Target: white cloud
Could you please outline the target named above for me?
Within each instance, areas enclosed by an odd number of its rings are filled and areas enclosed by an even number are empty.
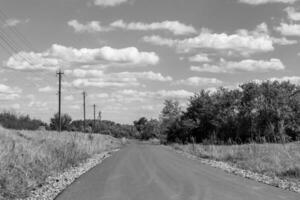
[[[33,107],[37,109],[47,109],[48,107],[48,103],[46,102],[38,101],[34,100],[30,102],[29,101],[28,107]]]
[[[22,92],[22,90],[20,88],[16,87],[12,87],[2,84],[0,84],[0,100],[13,100],[20,97],[20,95]]]
[[[79,78],[92,77],[102,77],[104,76],[104,72],[100,70],[93,70],[79,69],[76,69],[72,70],[65,70],[65,74],[67,75],[71,75],[71,76]]]
[[[175,84],[179,84],[191,86],[200,86],[215,85],[219,85],[223,83],[223,82],[215,78],[198,77],[191,77],[189,78],[184,80],[180,80],[175,83]]]
[[[122,20],[119,20],[112,23],[111,22],[111,26],[117,28],[121,28],[129,30],[138,30],[142,31],[157,30],[167,30],[171,32],[176,35],[186,35],[193,34],[197,33],[196,29],[192,26],[190,25],[186,25],[180,22],[176,21],[167,21],[150,23],[150,24],[139,22],[135,22],[127,23]]]
[[[65,100],[69,101],[73,101],[75,99],[73,95],[67,95],[69,96],[65,96],[64,99]]]
[[[72,110],[80,110],[82,108],[78,105],[69,105],[68,108],[70,108]]]
[[[298,41],[296,40],[291,40],[284,37],[280,38],[275,38],[273,37],[272,39],[274,43],[274,44],[285,45],[293,45],[298,43]]]
[[[97,32],[107,32],[113,29],[109,28],[111,27],[107,27],[101,26],[101,22],[97,21],[92,21],[85,23],[87,24],[82,24],[80,23],[76,20],[72,20],[68,22],[68,25],[74,28],[75,32],[83,33],[84,32],[94,33]]]
[[[287,13],[288,17],[290,20],[299,21],[300,19],[300,12],[298,12],[294,9],[296,8],[291,7],[287,7],[284,11]]]
[[[282,35],[289,36],[300,36],[300,24],[291,24],[281,23],[280,26],[276,27],[275,30],[276,30],[282,34]]]
[[[240,61],[239,62],[227,61],[223,59],[222,59],[218,65],[213,65],[205,64],[202,66],[191,66],[190,70],[194,71],[199,72],[222,73],[232,73],[240,71],[255,72],[266,72],[271,70],[275,70],[279,71],[280,70],[284,70],[285,68],[284,64],[278,59],[273,58],[269,60],[253,60],[249,59]]]
[[[94,4],[98,6],[107,7],[111,7],[116,6],[129,1],[130,0],[94,0]]]
[[[300,76],[286,76],[282,77],[278,78],[279,77],[274,77],[269,80],[273,81],[277,81],[281,82],[288,81],[293,84],[300,85]]]
[[[51,92],[56,90],[54,88],[50,86],[45,86],[47,87],[39,88],[38,91],[41,92]]]
[[[212,61],[208,56],[207,54],[197,54],[197,55],[190,57],[189,60],[191,62],[201,62],[199,63],[204,62],[210,62]]]
[[[71,86],[78,87],[97,87],[101,88],[110,87],[132,87],[143,86],[140,82],[140,80],[156,81],[161,82],[169,82],[173,80],[172,77],[168,76],[164,76],[160,73],[155,73],[151,71],[147,72],[126,72],[110,73],[106,74],[100,73],[98,73],[98,75],[96,70],[88,70],[86,72],[78,73],[78,69],[73,71],[69,70],[65,73],[74,77],[79,78],[72,81]],[[95,73],[90,72],[95,71]],[[83,71],[85,70],[81,70],[79,71]]]
[[[221,33],[212,33],[211,31],[203,29],[198,36],[181,40],[177,39],[162,38],[162,37],[154,35],[155,36],[147,36],[143,37],[143,41],[156,45],[174,47],[179,51],[183,52],[187,52],[193,49],[201,48],[202,49],[228,50],[232,50],[236,52],[244,55],[248,55],[253,53],[262,52],[268,52],[274,50],[272,38],[268,34],[266,28],[267,28],[264,24],[260,24],[254,31],[240,30],[233,34]]]
[[[140,83],[136,81],[130,81],[130,82],[122,80],[111,81],[100,79],[87,79],[83,78],[81,79],[76,79],[72,81],[72,86],[79,88],[86,87],[96,87],[100,88],[111,87],[135,87],[140,86]]]
[[[239,2],[253,5],[258,5],[270,3],[279,3],[292,4],[296,2],[297,1],[299,0],[239,0]]]
[[[185,99],[195,94],[186,90],[166,90],[152,91],[148,91],[144,92],[135,90],[123,90],[118,92],[119,94],[127,97],[128,96],[132,96],[150,99],[148,98],[157,99],[176,98],[181,99]]]
[[[5,25],[3,26],[8,26],[12,27],[16,26],[20,24],[24,24],[29,22],[30,21],[29,19],[23,20],[22,19],[10,18],[11,19],[7,19],[5,22]]]
[[[67,47],[60,45],[54,44],[51,48],[45,51],[40,53],[28,52],[21,52],[10,57],[4,66],[17,70],[50,70],[54,71],[57,70],[58,66],[63,66],[66,68],[68,68],[75,65],[79,65],[83,66],[88,65],[103,65],[104,63],[117,66],[119,64],[123,65],[138,66],[154,65],[158,63],[160,59],[156,53],[152,52],[143,52],[139,51],[136,47],[132,47],[117,49],[107,46],[100,48],[94,49],[90,49],[86,48],[78,49],[71,47]],[[27,61],[29,57],[30,62]]]
[[[98,80],[113,81],[125,81],[123,82],[130,81],[137,81],[137,79],[148,80],[165,82],[174,80],[169,76],[164,76],[160,73],[155,73],[151,71],[145,72],[128,72],[108,73],[105,74],[103,71],[99,70],[92,70],[76,69],[74,70],[66,70],[65,73],[74,77],[79,78],[98,78]]]

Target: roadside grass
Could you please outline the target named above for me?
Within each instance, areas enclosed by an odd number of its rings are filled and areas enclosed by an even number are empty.
[[[23,198],[28,196],[29,192],[35,188],[40,187],[48,176],[56,174],[63,171],[71,166],[75,166],[87,159],[93,155],[108,150],[116,148],[120,146],[120,141],[110,136],[98,135],[92,135],[80,133],[74,133],[62,132],[64,133],[41,131],[26,131],[8,130],[1,127],[0,130],[0,199],[8,199]]]
[[[228,146],[222,145],[205,145],[197,144],[181,145],[175,144],[174,147],[175,148],[202,158],[213,159],[218,161],[222,161],[234,164],[238,167],[244,169],[274,177],[275,176],[288,179],[292,179],[300,182],[300,142],[293,142],[295,143],[279,144],[257,144],[233,145]]]

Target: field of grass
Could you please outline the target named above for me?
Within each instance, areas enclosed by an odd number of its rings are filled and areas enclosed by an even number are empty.
[[[205,158],[232,163],[240,168],[249,170],[267,175],[272,177],[276,176],[294,180],[298,182],[300,179],[300,142],[294,142],[296,143],[280,144],[256,144],[234,145],[229,146],[207,145],[196,145],[191,144],[187,145],[175,145],[175,148],[179,149],[197,156],[203,158]]]
[[[93,155],[108,150],[116,148],[120,146],[120,141],[110,136],[98,135],[90,135],[79,133],[70,133],[64,132],[60,134],[56,132],[38,131],[24,131],[8,130],[0,127],[0,199],[10,199],[26,197],[31,189],[41,186],[47,177],[58,173],[72,166],[75,166],[87,159]]]

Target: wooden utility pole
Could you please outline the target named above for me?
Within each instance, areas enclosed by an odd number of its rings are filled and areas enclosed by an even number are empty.
[[[60,72],[55,73],[58,75],[59,81],[58,97],[58,112],[59,118],[58,131],[61,132],[61,85],[62,75],[64,74],[61,70],[60,68],[59,71]]]
[[[86,132],[86,106],[85,108],[86,104],[85,102],[86,96],[86,92],[85,91],[81,94],[83,94],[83,110],[84,124],[84,132]]]
[[[93,129],[95,133],[96,125],[96,104],[93,105],[94,115],[94,124]]]

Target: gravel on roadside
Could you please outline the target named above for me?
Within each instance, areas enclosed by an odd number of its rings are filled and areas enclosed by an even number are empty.
[[[173,147],[169,147],[174,151],[187,157],[194,160],[197,160],[204,164],[209,165],[213,167],[221,169],[226,172],[229,173],[244,177],[259,182],[277,187],[285,190],[289,190],[295,192],[300,193],[300,184],[298,181],[298,183],[291,181],[279,178],[280,177],[272,177],[250,171],[251,170],[246,170],[239,168],[233,164],[227,163],[225,162],[208,159],[201,158],[181,150],[175,149]]]
[[[45,184],[39,188],[33,190],[28,198],[22,200],[51,200],[55,199],[57,195],[63,191],[66,187],[74,182],[77,178],[91,169],[102,162],[105,159],[111,156],[112,153],[117,151],[120,149],[116,149],[114,150],[108,151],[98,154],[97,154],[90,158],[85,162],[78,165],[79,166],[73,167],[68,169],[62,173],[55,176],[51,176],[46,179]]]

